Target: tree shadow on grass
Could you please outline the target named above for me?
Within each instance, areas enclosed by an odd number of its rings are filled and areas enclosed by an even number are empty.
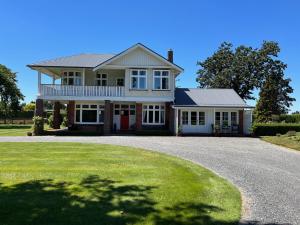
[[[211,216],[211,212],[222,212],[223,209],[207,204],[183,203],[157,210],[155,207],[157,203],[151,199],[151,193],[157,187],[141,185],[125,185],[119,182],[108,179],[101,179],[99,176],[93,175],[82,179],[79,183],[71,182],[58,182],[50,179],[30,181],[9,186],[5,186],[0,183],[0,225],[97,225],[109,225],[142,224],[145,217],[148,217],[154,225],[233,225],[238,224],[238,221],[220,221],[216,220]],[[259,223],[248,223],[252,225],[263,225]]]
[[[180,203],[175,206],[165,208],[160,214],[155,216],[155,225],[292,225],[285,223],[286,224],[278,223],[261,223],[257,221],[240,222],[236,220],[232,221],[224,221],[215,219],[210,213],[220,213],[225,210],[221,208],[206,204],[196,203]]]
[[[122,185],[118,182],[107,179],[101,179],[97,176],[89,176],[79,183],[65,182],[56,182],[52,180],[39,180],[22,183],[7,187],[0,185],[0,225],[32,225],[36,224],[40,225],[51,224],[59,225],[100,224],[132,224],[137,222],[151,213],[155,213],[154,205],[156,203],[150,199],[149,195],[154,187],[147,186],[127,185]]]

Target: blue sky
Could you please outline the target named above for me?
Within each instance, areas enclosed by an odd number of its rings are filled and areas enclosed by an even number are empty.
[[[258,0],[246,1],[234,0],[220,1],[214,0],[164,1],[160,0],[142,1],[121,0],[101,1],[65,1],[61,0],[25,1],[3,0],[1,4],[0,23],[0,62],[18,73],[19,86],[26,97],[27,102],[35,99],[37,91],[37,72],[31,70],[25,66],[32,62],[80,53],[117,53],[138,42],[142,43],[165,56],[169,47],[174,50],[174,61],[184,68],[185,72],[180,76],[178,85],[182,87],[197,87],[195,80],[197,68],[196,62],[209,56],[217,49],[221,42],[226,41],[232,42],[236,46],[242,44],[259,47],[264,40],[271,40],[279,42],[281,49],[280,59],[287,63],[286,77],[291,77],[294,90],[293,96],[298,100],[291,109],[300,111],[300,60],[299,56],[300,48],[299,42],[300,38],[300,2],[295,0]]]

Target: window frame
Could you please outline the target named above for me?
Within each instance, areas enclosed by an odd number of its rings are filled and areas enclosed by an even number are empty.
[[[116,78],[116,86],[119,87],[124,87],[125,85],[125,79],[121,77],[117,77],[119,78]],[[123,81],[123,85],[121,86],[122,85],[118,85],[118,81],[121,80]]]
[[[231,111],[230,114],[230,124],[231,126],[235,126],[238,125],[238,113],[235,111]],[[235,115],[235,121],[232,120],[233,116],[234,113]],[[232,123],[235,122],[234,124]]]
[[[96,73],[95,81],[95,85],[97,86],[101,86],[103,87],[108,86],[108,73]],[[103,85],[103,81],[106,81],[106,85]],[[103,78],[103,75],[106,75],[106,78]],[[100,85],[98,85],[98,81],[100,81]],[[97,76],[100,75],[100,77]]]
[[[166,120],[166,108],[164,104],[143,104],[142,107],[142,125],[164,125]],[[150,111],[153,112],[153,123],[149,122],[149,117]],[[158,123],[154,121],[156,121],[156,117],[155,112],[158,112],[159,118]],[[147,116],[146,120],[148,121],[144,122],[144,118],[145,112],[147,112]],[[157,107],[158,105],[158,109]]]
[[[104,124],[104,122],[100,122],[99,119],[100,112],[103,113],[104,113],[105,110],[103,109],[105,108],[104,104],[90,103],[76,103],[75,106],[75,110],[74,123],[77,124]],[[84,122],[82,121],[83,111],[96,111],[97,113],[96,122]],[[77,110],[81,111],[80,112],[79,119],[80,120],[79,122],[76,120],[77,116]],[[95,105],[98,107],[94,108],[93,108],[91,107]],[[89,106],[86,108],[82,106],[84,106]],[[80,105],[79,106],[79,107],[76,106]]]
[[[82,84],[82,78],[83,80],[82,72],[77,70],[68,70],[66,71],[62,71],[61,84],[61,85],[76,86],[81,86]],[[73,84],[70,84],[70,79],[73,79]],[[64,84],[64,80],[66,79],[66,84]],[[81,75],[77,77],[77,75],[78,73]],[[69,75],[72,73],[74,75]],[[76,81],[80,81],[81,82],[76,82]]]
[[[164,91],[166,90],[170,90],[170,70],[164,70],[154,69],[152,75],[153,73],[153,90],[160,90]],[[163,87],[162,89],[162,85],[163,81],[162,83],[163,78],[167,78],[168,82],[167,81],[168,88],[164,89]],[[160,88],[156,88],[155,85],[155,79],[160,79]],[[168,75],[167,76],[163,76],[163,72],[168,72]],[[155,72],[160,72],[160,75],[155,75]]]
[[[148,84],[147,79],[148,75],[147,73],[147,69],[131,69],[130,72],[130,89],[135,90],[147,90]],[[140,88],[140,78],[145,78],[145,88]],[[133,77],[137,78],[137,87],[132,87],[133,81],[132,83],[132,78],[135,78]],[[141,70],[142,71],[145,71],[145,75],[140,75]],[[137,75],[132,75],[133,71],[137,71]]]
[[[206,112],[204,111],[198,111],[198,125],[201,126],[205,126],[206,124]],[[200,116],[201,113],[203,113],[203,116]],[[200,120],[201,117],[203,117],[203,120]],[[202,122],[204,123],[199,123]]]

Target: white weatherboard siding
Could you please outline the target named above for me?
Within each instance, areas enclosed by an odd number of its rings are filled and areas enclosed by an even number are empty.
[[[158,58],[151,55],[144,50],[140,48],[136,48],[136,49],[129,53],[119,58],[108,64],[108,65],[119,66],[135,66],[135,67],[139,66],[143,67],[150,66],[169,66],[161,60],[158,59]]]
[[[119,78],[124,78],[125,80],[125,70],[99,70],[95,72],[94,72],[91,70],[87,70],[85,74],[85,84],[88,85],[92,85],[90,86],[96,85],[96,77],[97,73],[103,74],[107,74],[107,86],[116,86],[116,79]]]
[[[170,73],[170,78],[169,80],[170,90],[153,90],[153,69],[147,69],[147,89],[145,90],[132,90],[130,87],[130,75],[131,71],[130,69],[126,69],[125,76],[125,96],[132,97],[168,97],[173,100],[174,98],[175,81],[175,77],[171,70]]]
[[[182,132],[185,133],[205,133],[207,134],[212,132],[212,126],[210,126],[214,123],[213,118],[213,109],[209,108],[195,108],[193,109],[181,109],[181,117],[180,121],[182,121],[182,112],[187,111],[188,113],[188,125],[182,125]],[[194,112],[204,112],[205,114],[205,125],[191,125],[191,114],[192,110]]]
[[[250,130],[252,126],[252,110],[245,110],[244,113],[244,126],[243,124],[244,128],[243,126],[244,132],[246,134],[250,134]]]
[[[231,122],[231,112],[236,112],[237,114],[237,122],[239,122],[239,112],[238,114],[239,109],[229,108],[216,108],[198,107],[194,107],[192,108],[181,108],[180,111],[180,116],[181,126],[182,132],[187,134],[198,133],[209,134],[213,132],[212,127],[214,123],[215,112],[220,112],[221,120],[221,125],[222,123],[222,112],[228,112],[228,123],[230,126]],[[197,125],[192,125],[191,122],[191,112],[205,112],[205,125],[199,125],[197,121]],[[184,111],[188,112],[188,124],[183,126],[182,121],[182,115]],[[247,113],[247,118],[244,118],[244,126],[244,130],[248,129],[251,125],[251,121],[249,124],[248,114]],[[250,132],[244,132],[247,134]],[[246,125],[247,128],[245,128]]]

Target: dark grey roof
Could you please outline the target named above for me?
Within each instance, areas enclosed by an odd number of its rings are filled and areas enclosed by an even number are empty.
[[[80,54],[76,55],[64,57],[61,57],[50,60],[43,61],[35,63],[28,65],[30,67],[38,66],[49,67],[83,67],[87,68],[88,67],[93,68],[98,65],[114,56],[114,54]]]
[[[200,106],[205,107],[246,107],[244,108],[252,107],[247,105],[233,89],[215,89],[195,88],[176,88],[175,93],[175,106],[190,107]]]

